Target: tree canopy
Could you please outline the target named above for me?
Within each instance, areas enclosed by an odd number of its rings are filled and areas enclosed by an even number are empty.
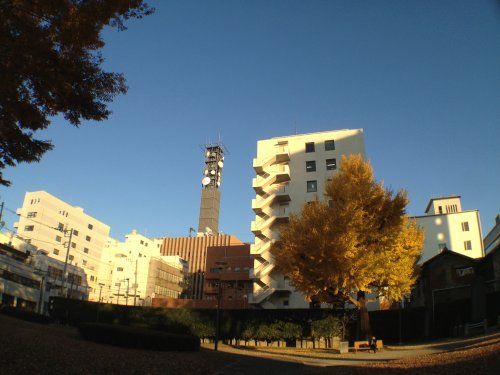
[[[141,18],[155,11],[142,0],[0,0],[0,185],[10,185],[9,181],[3,178],[2,171],[6,166],[13,166],[21,162],[39,161],[44,153],[54,147],[49,140],[35,139],[35,132],[49,127],[52,116],[61,115],[74,126],[79,126],[82,120],[104,121],[111,114],[107,106],[116,95],[126,93],[127,88],[123,74],[103,71],[101,66],[104,60],[100,52],[104,45],[100,32],[107,26],[115,27],[119,30],[126,30],[125,22],[131,18]]]
[[[407,193],[403,190],[395,193],[375,181],[372,167],[359,155],[352,155],[348,158],[343,156],[339,171],[326,184],[324,200],[317,200],[304,206],[299,214],[291,215],[289,223],[281,227],[279,240],[273,246],[271,251],[274,256],[277,269],[290,278],[295,288],[302,292],[307,296],[322,302],[331,302],[333,297],[340,297],[354,301],[351,295],[358,291],[374,292],[391,300],[399,300],[409,291],[416,278],[416,263],[421,253],[424,237],[423,232],[406,215],[405,209],[408,203]]]

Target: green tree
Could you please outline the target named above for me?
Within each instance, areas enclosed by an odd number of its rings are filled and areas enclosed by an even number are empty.
[[[305,205],[299,214],[290,216],[289,224],[281,227],[280,240],[273,245],[272,249],[277,269],[290,278],[296,288],[309,297],[321,302],[330,302],[334,299],[340,297],[355,304],[360,313],[362,337],[368,335],[370,330],[365,292],[374,293],[392,300],[399,300],[409,291],[416,278],[416,263],[419,258],[423,244],[423,231],[417,227],[415,223],[407,217],[405,209],[408,203],[407,194],[403,189],[396,194],[375,181],[372,168],[360,155],[352,155],[348,158],[343,157],[339,172],[326,183],[324,200]],[[358,299],[352,296],[357,293]]]
[[[44,153],[54,147],[49,140],[35,139],[35,133],[50,126],[52,116],[61,115],[74,126],[79,126],[82,120],[103,121],[111,114],[107,105],[118,94],[126,94],[127,88],[123,74],[104,71],[101,66],[104,60],[100,52],[104,45],[101,35],[103,28],[107,26],[125,30],[125,21],[131,18],[139,18],[151,14],[154,10],[141,0],[110,0],[102,1],[80,0],[0,0],[0,185],[8,186],[10,182],[3,178],[2,171],[6,166],[13,166],[21,162],[39,161]]]
[[[329,314],[326,318],[314,321],[311,324],[312,335],[313,339],[318,338],[323,338],[328,341],[333,337],[341,337],[343,332],[343,328],[341,320]]]

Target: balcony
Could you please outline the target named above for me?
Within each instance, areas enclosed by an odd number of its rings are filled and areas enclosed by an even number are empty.
[[[288,190],[289,190],[288,184],[284,184],[286,185],[281,185],[274,189],[270,191],[263,197],[259,197],[252,200],[252,208],[256,214],[260,214],[264,213],[264,209],[268,207],[277,202],[280,203],[287,202],[291,200]]]
[[[288,146],[281,145],[276,147],[273,154],[266,157],[260,159],[254,158],[253,161],[253,168],[257,174],[261,174],[265,172],[264,169],[272,164],[288,162],[290,159]]]
[[[290,181],[290,173],[288,165],[279,165],[274,168],[268,171],[268,175],[264,176],[258,176],[253,179],[252,185],[257,194],[264,194],[266,188],[274,184],[279,184],[284,183]]]

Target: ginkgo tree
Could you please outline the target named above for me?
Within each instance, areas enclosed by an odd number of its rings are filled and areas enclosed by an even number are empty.
[[[406,214],[408,199],[406,191],[393,192],[375,179],[371,165],[358,154],[342,158],[338,173],[326,182],[324,199],[319,199],[304,205],[300,213],[290,215],[289,223],[280,227],[280,239],[273,246],[271,251],[275,259],[276,269],[288,277],[296,289],[318,302],[329,302],[340,299],[352,302],[359,309],[361,324],[361,334],[363,338],[370,334],[366,294],[371,293],[378,297],[382,296],[391,301],[398,301],[409,292],[416,279],[416,265],[423,247],[424,233]]]

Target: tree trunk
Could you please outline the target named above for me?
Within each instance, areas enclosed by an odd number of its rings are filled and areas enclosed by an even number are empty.
[[[363,292],[362,296],[358,298],[358,305],[360,324],[360,335],[362,340],[371,338],[371,330],[369,316],[367,306],[367,301]]]

